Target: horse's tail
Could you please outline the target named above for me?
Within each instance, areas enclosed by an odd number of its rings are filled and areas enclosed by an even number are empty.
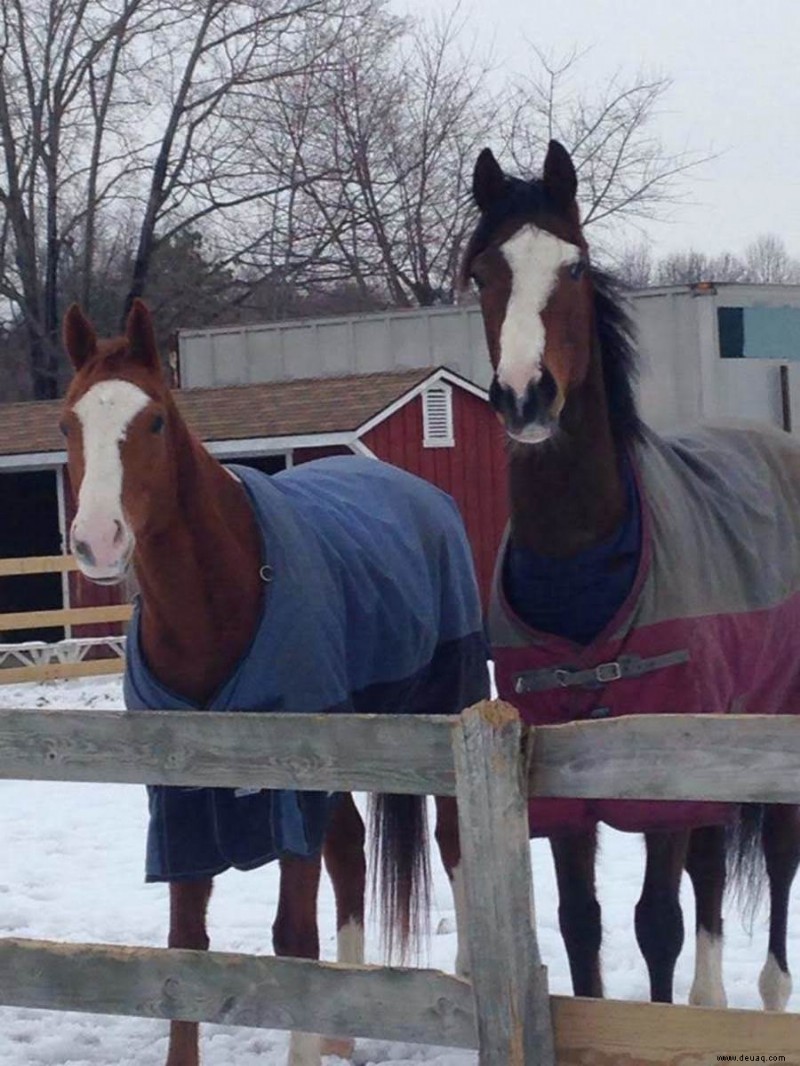
[[[431,891],[426,798],[421,796],[382,794],[371,798],[372,873],[373,887],[380,902],[381,936],[387,959],[391,959],[397,949],[401,961],[407,961],[410,951],[417,949],[421,937],[428,932],[429,908]]]
[[[736,819],[726,832],[726,851],[729,885],[733,892],[745,921],[751,928],[760,903],[765,882],[766,868],[764,860],[762,838],[765,805],[754,803],[746,803],[741,806]]]

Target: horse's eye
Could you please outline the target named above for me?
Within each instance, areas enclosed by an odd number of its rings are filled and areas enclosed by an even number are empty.
[[[158,434],[163,430],[164,426],[164,420],[163,416],[159,414],[155,416],[151,424],[151,432],[154,434]]]
[[[587,266],[586,260],[581,258],[572,264],[569,269],[570,277],[574,280],[580,279],[585,273]]]
[[[69,428],[68,423],[63,419],[59,424],[59,429],[61,433],[64,437],[69,437]]]

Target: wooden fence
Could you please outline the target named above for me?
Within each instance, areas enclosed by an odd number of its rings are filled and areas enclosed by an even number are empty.
[[[113,655],[109,658],[83,658],[88,651],[101,644],[103,640],[78,638],[53,645],[43,645],[39,642],[20,645],[0,644],[0,684],[114,674],[122,671],[125,663],[119,653],[120,641],[112,638],[107,642]],[[76,608],[65,608],[5,613],[0,614],[0,632],[7,633],[16,630],[76,626],[91,624],[128,622],[131,615],[131,604]],[[0,559],[0,578],[49,573],[69,573],[78,568],[72,555],[49,556]],[[16,661],[25,665],[7,665]]]
[[[551,997],[536,945],[525,795],[775,802],[800,802],[800,723],[792,718],[648,716],[522,731],[515,710],[503,703],[487,701],[454,718],[77,711],[0,709],[0,778],[441,794],[458,796],[472,964],[472,983],[435,971],[350,966],[210,952],[0,940],[0,1002],[11,1005],[315,1031],[480,1049],[480,1066],[711,1066],[722,1055],[760,1054],[800,1066],[800,1016]]]

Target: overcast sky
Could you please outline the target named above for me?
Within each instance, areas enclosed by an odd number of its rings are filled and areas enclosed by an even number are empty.
[[[669,221],[645,227],[656,254],[692,246],[705,252],[740,251],[755,237],[766,232],[781,235],[792,255],[800,256],[800,4],[795,0],[563,0],[464,0],[463,15],[484,41],[493,38],[496,59],[519,69],[525,64],[527,38],[548,54],[564,55],[574,48],[591,50],[581,64],[582,83],[599,85],[617,70],[632,76],[640,71],[668,76],[674,82],[654,127],[667,150],[718,154],[686,182],[680,203],[669,210]],[[450,0],[395,0],[396,8],[417,14],[451,7]]]

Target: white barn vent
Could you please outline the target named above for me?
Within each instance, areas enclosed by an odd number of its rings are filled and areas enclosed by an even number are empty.
[[[427,448],[446,447],[454,447],[452,389],[448,384],[437,383],[425,390],[422,394],[423,416],[423,446]]]

